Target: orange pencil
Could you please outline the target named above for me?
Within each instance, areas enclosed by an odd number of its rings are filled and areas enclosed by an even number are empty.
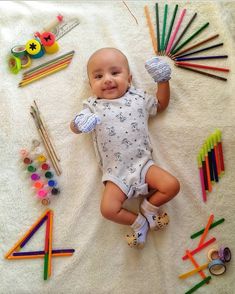
[[[149,10],[147,4],[144,8],[148,26],[150,35],[151,37],[153,48],[156,55],[158,54],[158,47],[156,39],[154,32],[154,30],[150,15]]]
[[[208,220],[208,222],[202,235],[199,242],[198,247],[199,247],[203,244],[208,233],[210,227],[213,222],[214,218],[214,216],[215,215],[211,214]]]
[[[40,217],[30,228],[23,236],[20,240],[18,240],[12,248],[6,253],[4,257],[7,258],[17,249],[24,240],[34,229],[37,225],[46,215],[50,210],[51,209],[47,209]]]

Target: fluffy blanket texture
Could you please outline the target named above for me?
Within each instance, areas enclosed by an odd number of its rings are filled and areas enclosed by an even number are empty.
[[[156,86],[144,68],[144,64],[154,53],[144,12],[144,6],[148,5],[152,18],[155,19],[155,1],[126,1],[138,24],[122,1],[0,1],[1,78],[0,95],[1,114],[0,143],[1,168],[0,177],[0,250],[1,294],[52,293],[97,293],[132,294],[155,293],[174,294],[183,293],[202,280],[198,274],[181,281],[178,275],[194,268],[190,262],[181,260],[187,249],[192,250],[198,245],[199,238],[191,240],[190,235],[204,227],[213,212],[216,220],[223,217],[226,221],[210,231],[206,240],[216,236],[216,245],[227,245],[235,253],[234,216],[234,204],[235,128],[234,33],[235,1],[168,1],[168,28],[175,5],[179,5],[178,17],[183,8],[188,9],[180,31],[197,11],[197,16],[186,36],[190,36],[201,26],[208,21],[210,26],[188,44],[193,44],[218,33],[219,37],[209,44],[224,42],[223,46],[196,55],[229,55],[227,59],[206,60],[197,63],[230,68],[230,73],[210,72],[228,78],[227,83],[175,67],[173,61],[166,56],[161,57],[170,62],[172,71],[170,104],[166,111],[150,121],[149,128],[156,163],[176,176],[181,184],[181,190],[177,197],[164,206],[170,217],[170,224],[166,230],[159,232],[150,232],[144,249],[139,251],[128,247],[124,239],[130,228],[107,221],[101,216],[99,208],[103,187],[90,135],[74,135],[69,128],[70,121],[81,109],[83,99],[91,95],[86,73],[86,61],[93,52],[102,47],[115,47],[123,51],[128,58],[133,76],[133,86],[146,90],[150,94],[154,94]],[[77,249],[72,257],[52,258],[52,276],[48,281],[43,281],[43,259],[11,261],[4,259],[4,255],[46,209],[35,197],[29,178],[20,164],[19,153],[20,148],[30,148],[32,139],[40,139],[29,110],[35,99],[61,159],[62,174],[58,179],[61,195],[53,198],[49,207],[54,211],[53,248],[72,248]],[[8,72],[7,57],[13,45],[26,44],[36,31],[40,31],[54,19],[59,12],[63,15],[65,22],[75,18],[79,18],[80,24],[59,40],[60,52],[34,60],[31,68],[74,49],[76,54],[68,68],[21,88],[18,87],[23,71],[15,75]],[[196,157],[204,141],[217,127],[222,131],[225,163],[225,173],[213,187],[206,203],[202,201],[200,181]],[[221,277],[212,276],[211,282],[199,289],[197,293],[235,294],[234,263],[233,259],[227,266],[227,272]],[[26,250],[43,250],[45,230],[43,226],[27,245]],[[194,256],[199,265],[207,262],[207,253],[213,244]],[[138,208],[140,199],[129,200],[126,205],[135,212]],[[159,2],[160,24],[162,29],[165,2]],[[205,275],[210,274],[206,268]]]

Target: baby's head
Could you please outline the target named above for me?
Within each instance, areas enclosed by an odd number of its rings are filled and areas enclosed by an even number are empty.
[[[132,78],[129,67],[128,61],[126,57],[120,50],[113,48],[102,48],[93,53],[89,59],[87,65],[87,71],[90,84],[91,88],[93,92],[98,98],[105,99],[115,99],[120,97],[124,95],[128,89],[130,85]]]

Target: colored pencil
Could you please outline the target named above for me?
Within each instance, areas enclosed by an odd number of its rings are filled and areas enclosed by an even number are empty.
[[[21,255],[14,256],[12,255],[7,258],[10,260],[27,259],[31,259],[44,258],[45,254],[43,253],[44,254],[32,255],[27,255],[19,256]],[[67,252],[63,253],[54,253],[53,252],[52,257],[64,257],[71,256],[74,254],[71,252]]]
[[[184,293],[186,294],[190,294],[194,292],[199,288],[210,281],[211,277],[212,276],[209,276],[207,277],[203,280],[197,284],[192,288],[186,292]]]
[[[69,65],[67,64],[64,65],[59,67],[53,70],[48,71],[44,74],[38,76],[34,78],[27,81],[24,81],[19,83],[19,87],[22,87],[27,85],[40,79],[52,74],[57,72],[67,67]]]
[[[69,57],[67,58],[62,60],[51,65],[47,66],[32,73],[26,76],[23,76],[22,82],[23,81],[28,80],[37,76],[43,73],[45,73],[50,70],[57,68],[57,67],[65,64],[69,64],[71,62],[72,58],[73,57]]]
[[[154,35],[154,30],[150,15],[149,10],[147,4],[144,8],[145,14],[147,21],[148,26],[151,39],[154,51],[154,52],[157,56],[158,50],[158,46],[156,40],[155,33]]]
[[[224,222],[225,220],[226,219],[223,218],[219,219],[220,220],[214,222],[210,225],[209,230]],[[193,234],[192,234],[190,238],[193,239],[194,239],[199,236],[202,235],[205,230],[205,228],[203,228],[203,229]]]
[[[206,140],[205,143],[207,147],[208,155],[209,168],[210,174],[210,178],[212,183],[214,183],[215,179],[214,176],[213,164],[212,155],[210,144],[208,140]]]
[[[202,162],[200,154],[198,154],[198,165],[200,178],[202,193],[202,197],[204,202],[206,202],[207,199],[206,194],[204,179],[203,173]]]
[[[226,78],[212,74],[202,71],[187,67],[174,64],[176,65],[176,66],[185,70],[191,71],[199,74],[204,75],[208,77],[214,78],[222,81],[227,81],[227,78]]]
[[[206,165],[207,182],[208,184],[208,191],[210,192],[212,191],[212,187],[210,175],[210,170],[209,166],[208,153],[207,147],[204,143],[203,149],[204,148],[205,161]]]
[[[20,245],[20,248],[23,248],[25,245],[37,231],[44,223],[47,220],[48,216],[46,216],[48,215],[44,216],[41,220],[28,235]]]
[[[71,55],[72,56],[74,55],[75,51],[73,50],[71,51],[70,51],[53,59],[40,65],[33,68],[25,72],[24,71],[24,75],[26,75],[44,66],[48,65],[61,59],[66,58],[66,57]]]
[[[178,4],[176,4],[174,9],[172,17],[168,31],[164,46],[164,50],[166,50],[168,45],[169,40],[171,35],[172,30],[175,20],[176,15],[178,10]]]
[[[14,251],[18,248],[19,248],[20,245],[34,229],[41,220],[47,215],[48,211],[50,211],[49,209],[45,211],[40,217],[29,229],[14,245],[4,256],[6,258],[8,258],[13,252]]]
[[[186,67],[193,67],[207,69],[212,70],[225,72],[229,72],[230,70],[227,68],[215,67],[206,65],[198,64],[191,63],[185,62],[176,62],[177,65],[180,65]]]
[[[157,42],[158,50],[156,51],[160,52],[161,48],[160,50],[160,29],[159,14],[158,3],[155,4],[156,20],[156,26]]]
[[[190,27],[193,22],[195,19],[197,15],[197,13],[195,13],[189,21],[182,32],[173,45],[171,49],[170,54],[173,54],[173,52],[176,47],[182,38]]]
[[[204,244],[205,239],[208,233],[210,227],[213,222],[214,218],[214,216],[215,215],[211,214],[208,220],[207,224],[203,233],[201,237],[198,245],[199,247]]]
[[[223,43],[219,43],[208,47],[203,48],[199,50],[193,51],[186,54],[180,55],[182,54],[176,55],[172,56],[174,57],[177,56],[177,58],[180,58],[192,55],[198,53],[213,49],[218,47],[223,46]]]
[[[206,170],[206,166],[204,152],[202,148],[200,152],[201,154],[202,165],[203,175],[205,187],[205,190],[208,191],[207,175]]]
[[[44,280],[47,280],[48,276],[48,260],[49,244],[49,233],[50,229],[51,221],[50,217],[51,213],[52,212],[48,212],[48,220],[46,226],[45,240],[44,249],[44,253],[45,251],[44,256]]]
[[[209,26],[209,22],[207,22],[194,33],[180,45],[176,48],[173,50],[172,55],[173,55],[177,52],[192,40],[205,29]]]
[[[199,252],[203,249],[211,244],[216,241],[216,238],[212,237],[214,238],[211,238],[211,239],[207,241],[203,244],[200,246],[199,246],[190,252],[191,254],[192,255],[193,255]],[[188,255],[186,255],[181,258],[184,260],[188,259]]]
[[[183,279],[188,278],[188,277],[193,275],[202,270],[207,268],[209,263],[206,263],[192,270],[187,272],[180,275],[179,276],[180,279]]]
[[[53,220],[53,211],[51,211],[50,216],[50,221],[49,236],[49,241],[48,256],[48,274],[49,278],[51,276],[52,262],[51,257],[52,259],[52,236]]]
[[[166,27],[167,19],[168,10],[168,6],[166,3],[164,7],[164,11],[163,26],[161,40],[161,51],[163,54],[164,50],[165,38]]]
[[[33,255],[31,256],[36,255],[45,255],[45,251],[33,251],[29,252],[15,252],[11,255],[14,256],[25,256],[29,255],[27,256]],[[75,249],[53,249],[52,252],[52,256],[53,254],[64,253],[74,253],[75,251]]]
[[[212,135],[212,138],[214,146],[215,153],[216,163],[218,171],[218,176],[220,176],[221,172],[220,162],[219,157],[219,153],[217,144],[216,139],[216,135],[214,132]]]
[[[215,134],[216,134],[218,145],[219,155],[220,161],[221,171],[223,172],[225,171],[224,160],[223,152],[222,139],[222,134],[220,130],[216,130]]]
[[[182,54],[187,52],[197,47],[201,46],[201,45],[211,41],[212,40],[213,40],[219,36],[219,34],[215,34],[217,35],[214,35],[197,43],[191,46],[179,51],[179,52],[174,55],[175,56],[177,56],[182,55]]]
[[[199,267],[199,265],[190,253],[190,251],[188,250],[186,250],[186,253],[188,257],[192,263],[195,267],[197,270]],[[197,272],[199,273],[198,274],[204,279],[206,278],[206,276],[202,270],[201,270]]]
[[[170,38],[169,42],[167,46],[166,53],[168,54],[170,51],[176,36],[179,30],[181,24],[183,20],[186,13],[186,9],[183,9],[183,10],[178,21],[176,25],[176,27],[171,37]]]
[[[228,58],[228,55],[218,55],[214,56],[205,56],[195,57],[183,58],[177,57],[176,56],[175,61],[183,61],[196,60],[200,60],[215,59],[221,59]]]
[[[208,139],[210,145],[212,158],[212,163],[214,176],[215,182],[219,182],[218,173],[218,169],[217,165],[215,152],[213,142],[212,136],[211,135]]]

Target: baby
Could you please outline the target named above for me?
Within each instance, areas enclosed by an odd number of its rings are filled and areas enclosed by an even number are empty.
[[[87,72],[91,88],[94,95],[84,102],[83,109],[70,124],[71,129],[75,134],[92,132],[96,154],[103,173],[102,180],[105,185],[100,207],[102,215],[106,218],[114,222],[125,225],[130,225],[133,230],[133,236],[127,236],[128,246],[141,248],[144,246],[149,228],[154,231],[160,229],[168,224],[168,216],[159,208],[174,197],[179,192],[180,186],[178,180],[172,175],[155,164],[152,157],[152,149],[148,133],[148,118],[165,109],[168,105],[170,97],[169,81],[171,70],[166,62],[155,57],[146,62],[145,67],[158,85],[155,97],[149,96],[144,92],[131,87],[132,75],[131,75],[127,58],[122,52],[114,48],[102,48],[90,56],[87,66]],[[140,195],[147,195],[140,206],[140,213],[136,214],[122,207],[125,200]],[[149,191],[153,191],[150,196]]]

